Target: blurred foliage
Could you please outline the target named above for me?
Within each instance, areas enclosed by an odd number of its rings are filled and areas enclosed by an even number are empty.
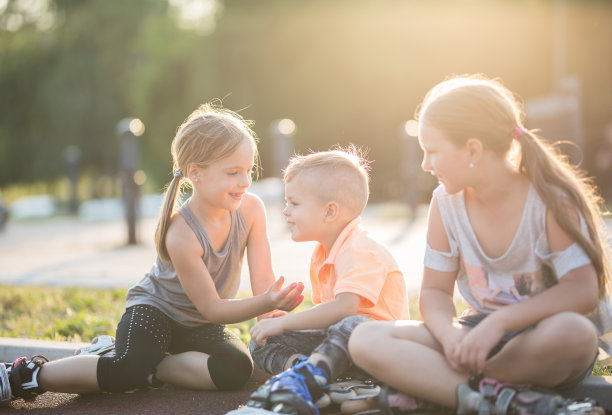
[[[373,163],[372,198],[401,198],[406,185],[422,178],[402,176],[400,167],[406,156],[401,148],[400,125],[411,117],[427,89],[450,74],[481,72],[501,79],[526,100],[551,93],[555,87],[555,50],[561,45],[565,58],[562,72],[577,76],[582,83],[585,136],[583,166],[593,175],[592,162],[602,140],[604,125],[612,121],[612,54],[612,3],[603,1],[502,0],[432,1],[375,0],[299,1],[193,0],[133,0],[126,2],[99,0],[8,0],[0,10],[0,189],[10,184],[53,181],[65,174],[64,150],[72,144],[81,148],[80,171],[92,179],[91,197],[104,196],[104,190],[96,187],[97,178],[117,175],[118,145],[115,129],[119,120],[130,115],[142,119],[147,128],[142,140],[142,168],[158,190],[170,179],[171,160],[168,146],[178,125],[200,103],[221,97],[225,105],[256,121],[255,129],[259,135],[264,177],[278,175],[274,140],[268,126],[277,118],[292,118],[298,126],[293,145],[298,152],[326,149],[335,143],[368,146]],[[562,3],[566,14],[565,36],[559,36],[556,19]],[[211,12],[202,20],[184,21],[194,15],[193,4]],[[40,4],[41,10],[29,10],[24,4]]]

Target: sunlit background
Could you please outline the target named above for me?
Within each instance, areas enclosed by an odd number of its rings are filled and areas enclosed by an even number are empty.
[[[288,155],[353,143],[366,147],[373,162],[372,200],[428,200],[433,184],[418,171],[419,154],[410,120],[427,89],[451,74],[480,73],[500,78],[527,103],[527,126],[540,129],[553,140],[572,141],[576,146],[565,146],[571,157],[596,179],[610,203],[612,197],[612,1],[477,0],[259,0],[0,0],[0,191],[7,206],[25,196],[50,195],[67,210],[77,209],[80,201],[121,196],[126,151],[134,157],[127,169],[142,193],[160,193],[171,177],[170,142],[178,125],[199,104],[219,97],[224,105],[255,121],[265,178],[279,176]],[[121,120],[139,121],[132,149],[124,149]]]

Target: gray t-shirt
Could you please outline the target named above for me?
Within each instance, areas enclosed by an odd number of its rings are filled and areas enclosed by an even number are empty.
[[[529,190],[518,229],[508,250],[498,258],[491,258],[482,250],[470,222],[466,209],[463,191],[449,195],[442,184],[434,192],[450,245],[450,253],[436,251],[427,244],[424,264],[427,268],[442,271],[458,271],[457,284],[460,293],[469,307],[468,312],[490,313],[502,306],[519,302],[537,294],[550,287],[570,271],[590,263],[590,258],[578,244],[574,243],[563,251],[552,252],[546,235],[546,206],[532,186]],[[588,232],[583,220],[583,232]]]
[[[249,232],[248,226],[241,208],[231,212],[231,224],[229,233],[226,243],[220,251],[215,251],[205,231],[198,222],[188,204],[184,203],[179,212],[193,231],[201,245],[204,253],[202,259],[212,278],[220,298],[226,299],[235,297],[240,283],[241,268]],[[182,325],[189,327],[200,325],[208,322],[196,308],[186,294],[171,263],[165,263],[158,257],[150,271],[135,285],[128,290],[126,302],[126,307],[141,304],[152,305],[159,309],[170,318]]]

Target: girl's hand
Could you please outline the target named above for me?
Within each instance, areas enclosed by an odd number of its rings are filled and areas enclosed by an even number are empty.
[[[470,330],[461,340],[454,351],[454,359],[463,367],[469,371],[479,373],[484,372],[488,355],[492,350],[504,336],[505,331],[502,325],[496,323],[492,313],[475,327]]]
[[[444,354],[449,364],[455,371],[462,372],[466,372],[468,371],[461,363],[457,356],[457,349],[463,339],[468,333],[470,329],[458,323],[454,323],[451,330],[446,331],[444,338],[440,340],[443,348]]]
[[[290,311],[299,305],[303,301],[304,297],[302,293],[304,288],[304,284],[300,282],[298,283],[293,283],[284,288],[282,288],[284,281],[284,277],[280,276],[267,291],[266,295],[268,295],[275,309]]]
[[[251,328],[250,332],[252,340],[256,343],[262,346],[264,345],[268,337],[275,335],[282,334],[284,330],[283,323],[284,320],[282,316],[277,318],[270,318],[264,319],[258,322]]]

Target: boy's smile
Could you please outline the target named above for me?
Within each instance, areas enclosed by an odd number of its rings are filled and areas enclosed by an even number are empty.
[[[316,192],[316,184],[314,178],[303,173],[298,175],[289,182],[285,184],[285,193],[286,205],[283,211],[287,221],[293,241],[320,241],[324,234],[325,203],[322,202]]]

